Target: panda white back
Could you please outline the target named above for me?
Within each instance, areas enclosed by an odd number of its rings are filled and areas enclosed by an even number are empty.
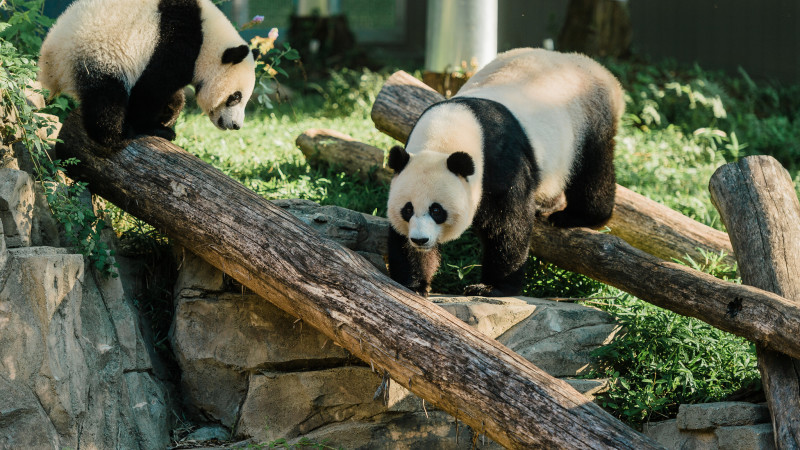
[[[594,101],[611,101],[617,121],[622,114],[624,106],[620,84],[604,67],[584,55],[559,53],[542,49],[521,48],[504,52],[470,78],[453,98],[470,97],[492,100],[504,105],[519,121],[529,140],[542,176],[537,191],[537,199],[547,200],[557,197],[563,190],[570,177],[578,142],[582,137]]]
[[[43,43],[39,60],[40,72],[39,78],[43,86],[54,95],[62,92],[79,99],[78,89],[73,74],[75,61],[90,61],[101,66],[107,72],[121,74],[129,91],[145,69],[155,48],[159,33],[158,0],[80,0],[71,4],[52,27]]]

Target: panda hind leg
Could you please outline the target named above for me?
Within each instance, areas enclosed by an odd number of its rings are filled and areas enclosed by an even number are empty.
[[[388,256],[389,273],[392,279],[422,296],[427,297],[430,291],[431,282],[440,264],[440,256],[437,248],[425,252],[421,252],[413,249],[407,244],[408,239],[395,231],[392,227],[389,227]]]
[[[133,137],[133,133],[127,121],[127,107],[129,98],[128,93],[122,81],[115,76],[104,74],[92,73],[88,70],[78,70],[76,78],[80,87],[80,107],[84,128],[87,134],[91,139],[105,147],[119,147],[124,145],[125,141]]]
[[[614,145],[613,132],[604,138],[587,138],[583,146],[580,159],[576,162],[577,166],[565,191],[567,206],[562,210],[551,214],[547,219],[554,225],[560,227],[596,227],[601,226],[607,222],[613,212],[616,188],[616,181],[613,160]]]

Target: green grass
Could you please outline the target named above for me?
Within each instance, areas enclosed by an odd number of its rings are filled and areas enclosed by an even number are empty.
[[[743,73],[736,77],[672,65],[622,64],[608,60],[608,66],[618,75],[627,91],[627,112],[618,136],[616,163],[619,183],[715,228],[722,229],[719,216],[711,203],[706,185],[718,166],[748,154],[771,153],[780,159],[798,181],[798,104],[796,87],[754,82]],[[531,257],[524,294],[541,297],[604,297],[612,300],[588,301],[614,314],[628,330],[596,353],[598,365],[585,375],[611,378],[612,389],[597,399],[611,413],[633,425],[674,415],[679,404],[724,399],[735,391],[759,384],[752,344],[700,322],[661,309],[578,274],[569,273]],[[178,144],[267,198],[301,198],[384,216],[388,185],[362,181],[330,167],[311,168],[293,142],[299,134],[310,128],[329,128],[344,132],[363,142],[388,150],[396,142],[375,130],[369,116],[370,106],[388,73],[344,71],[321,83],[300,86],[294,100],[278,104],[274,110],[251,111],[241,132],[220,132],[203,116],[191,108],[177,124]],[[464,286],[479,281],[480,246],[471,231],[456,241],[443,247],[443,262],[432,287],[436,292],[460,293]],[[697,268],[731,280],[732,268],[720,267],[718,256],[694,264]]]

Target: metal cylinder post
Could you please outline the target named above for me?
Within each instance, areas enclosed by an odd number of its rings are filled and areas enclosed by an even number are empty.
[[[451,72],[459,68],[464,61],[470,69],[473,62],[480,68],[492,60],[497,53],[498,0],[436,0],[428,3],[425,69],[432,72]]]

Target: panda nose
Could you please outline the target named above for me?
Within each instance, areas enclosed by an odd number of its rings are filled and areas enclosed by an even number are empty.
[[[426,237],[424,238],[410,238],[410,239],[414,244],[418,245],[422,245],[426,244],[429,240],[430,239]]]
[[[233,123],[231,127],[234,130],[238,130],[240,129],[240,125],[236,123]]]

